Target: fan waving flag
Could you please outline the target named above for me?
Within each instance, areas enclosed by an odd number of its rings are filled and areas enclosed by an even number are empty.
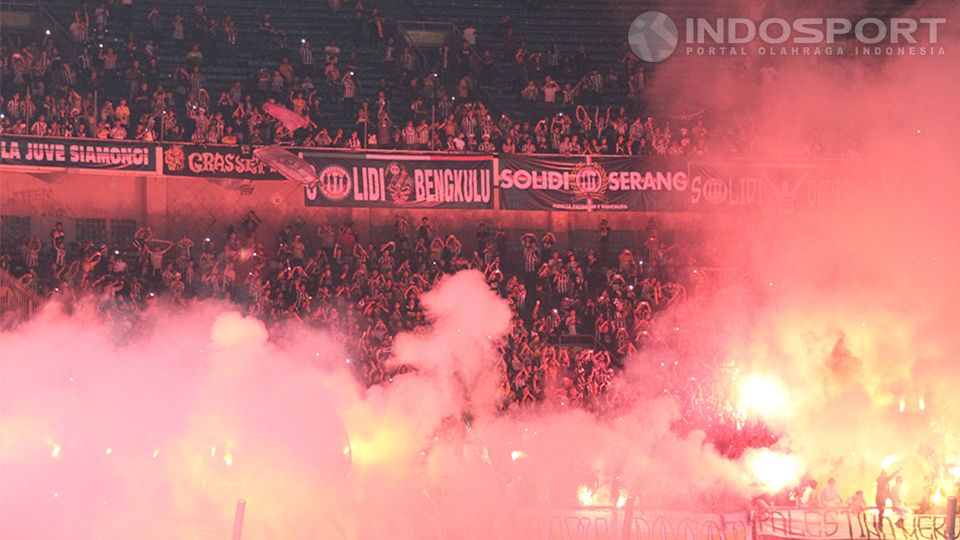
[[[263,110],[281,122],[288,131],[293,132],[308,125],[309,121],[306,118],[287,108],[272,102],[268,102],[262,106]]]
[[[315,167],[279,145],[272,146],[256,149],[254,155],[289,180],[311,187],[319,181]]]

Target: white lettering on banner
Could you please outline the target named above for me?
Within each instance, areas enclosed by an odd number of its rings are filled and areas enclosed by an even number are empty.
[[[21,160],[21,151],[19,143],[14,141],[0,141],[0,159],[7,160]]]
[[[476,204],[489,203],[492,199],[492,176],[490,170],[456,169],[414,169],[412,179],[404,172],[398,173],[399,169],[393,170],[389,167],[353,167],[348,174],[346,170],[336,167],[338,175],[327,174],[329,168],[325,168],[321,174],[321,182],[325,188],[334,176],[342,183],[345,172],[351,189],[335,189],[336,193],[343,196],[332,197],[322,189],[308,188],[306,194],[308,200],[315,201],[323,193],[328,200],[340,200],[346,196],[348,192],[352,192],[352,200],[366,202],[391,202],[398,205],[422,203],[455,203]],[[413,183],[408,194],[405,182]]]
[[[64,162],[65,160],[65,149],[63,144],[33,143],[28,143],[27,146],[26,160]]]
[[[878,522],[879,515],[876,509],[871,509],[864,512],[852,512],[845,509],[806,509],[785,508],[766,511],[754,517],[754,525],[757,536],[763,536],[781,538],[791,538],[845,540],[853,539],[882,540],[946,540],[947,516],[943,515],[917,514],[910,514],[904,517],[902,524],[897,524],[898,516],[891,511],[885,513],[881,526]]]
[[[607,176],[609,183],[608,189],[612,191],[686,191],[690,184],[687,173],[683,171],[611,171]],[[570,191],[571,172],[525,170],[504,168],[500,172],[500,185],[502,189]]]
[[[105,146],[53,143],[27,142],[24,150],[17,141],[3,141],[0,145],[0,158],[7,160],[12,160],[63,163],[121,166],[141,166],[148,165],[152,149],[147,147],[127,147]]]
[[[500,186],[504,189],[519,189],[524,190],[528,189],[541,190],[558,190],[569,191],[569,172],[545,171],[531,171],[520,169],[501,169],[500,174]]]
[[[3,141],[0,153],[1,158],[7,160],[45,161],[60,162],[66,162],[66,153],[65,145],[58,143],[38,143],[30,142],[26,143],[25,150],[20,148],[20,143],[15,141]]]
[[[361,201],[385,201],[386,192],[384,182],[384,173],[383,169],[375,167],[360,167],[358,176],[358,167],[353,167],[354,187],[354,200]]]
[[[615,172],[608,173],[609,189],[615,191],[642,191],[646,190],[663,191],[685,191],[688,186],[688,178],[686,173],[681,171],[673,172],[649,172],[643,173],[634,171],[630,172]]]
[[[188,165],[192,173],[235,173],[242,174],[249,173],[260,175],[265,173],[266,167],[259,159],[247,158],[232,154],[224,154],[217,152],[195,152],[188,155]]]
[[[715,205],[724,204],[730,206],[749,206],[757,202],[764,180],[763,178],[743,177],[731,178],[727,183],[722,179],[713,177],[703,178],[697,176],[690,181],[691,201],[695,204],[702,200]]]
[[[441,203],[445,202],[484,203],[491,201],[491,186],[490,171],[484,170],[414,169],[414,192],[416,201]]]
[[[125,166],[136,165],[145,165],[149,163],[150,148],[134,148],[126,147],[122,148],[105,146],[93,146],[69,145],[70,162],[74,163],[104,165],[121,165]]]

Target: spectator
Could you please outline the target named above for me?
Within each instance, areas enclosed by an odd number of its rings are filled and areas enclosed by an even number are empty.
[[[524,85],[515,100],[526,104],[542,100],[550,112],[545,118],[537,107],[523,107],[517,122],[486,122],[491,112],[481,90],[503,83],[492,52],[476,40],[475,27],[467,25],[458,54],[445,45],[429,56],[424,66],[410,48],[399,50],[379,9],[367,10],[362,1],[355,4],[354,15],[360,33],[369,28],[371,40],[384,42],[384,64],[396,64],[404,87],[394,92],[392,68],[386,69],[377,88],[356,88],[357,69],[379,69],[362,64],[356,50],[345,51],[333,41],[324,46],[324,86],[313,87],[314,51],[305,38],[301,42],[295,69],[287,58],[274,69],[255,74],[249,100],[245,99],[246,80],[222,81],[220,74],[207,85],[205,74],[193,67],[243,58],[244,49],[236,49],[238,29],[231,13],[216,21],[202,2],[193,7],[189,30],[182,14],[164,12],[161,6],[150,7],[145,18],[149,30],[140,38],[127,32],[123,2],[113,2],[76,10],[64,44],[55,43],[57,36],[42,36],[32,45],[6,51],[0,69],[5,117],[0,122],[4,132],[27,133],[46,122],[45,135],[84,136],[119,136],[115,123],[125,126],[127,138],[142,140],[211,140],[211,132],[195,133],[193,105],[204,108],[214,130],[258,144],[275,139],[265,124],[276,125],[257,108],[269,98],[309,116],[313,123],[295,136],[284,134],[282,138],[298,144],[315,144],[323,128],[330,134],[355,122],[356,100],[371,99],[376,106],[377,125],[370,116],[362,123],[384,146],[396,135],[390,127],[395,112],[415,121],[417,148],[476,149],[516,152],[616,153],[622,155],[703,155],[710,152],[709,115],[644,120],[624,103],[619,112],[587,108],[586,104],[610,95],[609,89],[642,87],[642,66],[622,43],[617,70],[593,61],[581,44],[564,61],[559,44],[554,44],[543,54],[514,39],[510,17],[501,18],[499,28],[508,56]],[[262,52],[277,51],[281,59],[286,40],[269,13],[264,13],[257,26]],[[113,111],[89,125],[82,118],[117,103],[124,98],[130,115]],[[172,28],[174,47],[160,55],[162,28]],[[224,92],[229,88],[232,102],[210,103],[208,91]],[[804,145],[803,153],[822,155],[834,152],[820,143]],[[93,40],[110,35],[126,36],[118,52],[111,42]],[[321,101],[344,101],[344,107],[328,107],[320,114]],[[716,138],[731,147],[735,137]],[[163,65],[159,58],[172,58],[172,66]],[[222,123],[213,109],[222,107]],[[791,144],[770,144],[783,149]],[[37,125],[41,113],[46,121]]]
[[[302,38],[299,52],[300,66],[299,74],[302,76],[312,76],[314,72],[314,61],[312,48],[308,40]]]
[[[336,64],[339,60],[339,55],[341,54],[341,50],[333,40],[329,44],[324,47],[324,51],[326,63],[332,63]]]
[[[172,19],[173,39],[175,46],[175,50],[181,52],[183,51],[185,42],[185,21],[182,15],[178,14]]]
[[[829,508],[839,508],[844,504],[844,500],[840,495],[839,491],[836,486],[836,481],[834,478],[830,478],[826,486],[820,496],[819,501],[821,506]]]
[[[477,29],[473,25],[469,25],[463,30],[462,35],[463,39],[466,43],[472,47],[477,46],[478,33]]]
[[[203,59],[204,57],[199,44],[194,43],[191,47],[190,51],[187,52],[186,57],[187,64],[196,67],[203,63]]]
[[[539,91],[534,81],[530,80],[522,91],[521,94],[522,98],[527,101],[536,101],[539,95]]]
[[[847,499],[846,503],[846,507],[849,512],[857,514],[862,514],[866,509],[867,504],[862,490],[857,490],[852,496]]]
[[[556,104],[556,98],[561,89],[560,85],[551,77],[547,75],[546,81],[542,89],[545,103],[552,106],[552,105]]]

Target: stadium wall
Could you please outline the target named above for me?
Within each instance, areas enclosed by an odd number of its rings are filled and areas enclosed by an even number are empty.
[[[373,241],[390,237],[396,216],[404,216],[414,227],[422,217],[428,217],[439,231],[457,233],[472,250],[476,225],[485,221],[491,229],[502,225],[516,240],[519,231],[554,232],[560,245],[586,245],[596,241],[596,232],[601,219],[607,219],[614,230],[614,245],[637,241],[649,218],[655,216],[663,228],[689,230],[705,225],[704,219],[709,216],[711,226],[722,226],[721,216],[674,213],[529,211],[358,208],[354,207],[307,207],[304,202],[303,187],[292,182],[281,181],[242,183],[228,180],[123,174],[102,171],[87,173],[13,171],[0,167],[0,213],[3,217],[5,249],[12,247],[10,242],[26,234],[37,234],[43,239],[56,222],[62,222],[69,240],[81,239],[84,220],[103,220],[105,239],[123,239],[133,221],[136,226],[149,225],[159,237],[174,238],[186,233],[192,236],[206,235],[220,237],[229,225],[239,223],[251,209],[263,220],[261,230],[272,235],[288,224],[301,233],[312,234],[320,224],[353,222],[365,239]],[[13,227],[11,218],[29,218],[29,229]],[[115,230],[122,221],[127,224],[124,231]]]

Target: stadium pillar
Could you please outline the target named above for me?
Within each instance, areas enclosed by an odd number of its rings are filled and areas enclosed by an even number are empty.
[[[621,532],[619,539],[622,540],[631,540],[633,531],[633,517],[635,502],[635,497],[629,496],[623,508],[623,513],[621,522],[622,526],[617,527]]]
[[[168,219],[167,180],[162,176],[149,176],[144,178],[143,189],[144,208],[143,209],[144,220],[147,226],[151,227],[157,236],[163,238],[169,236]]]
[[[549,218],[549,226],[548,230],[553,231],[557,242],[557,246],[569,246],[569,242],[570,220],[569,213],[565,212],[557,212],[551,211]],[[550,254],[545,254],[548,259]]]
[[[246,503],[244,499],[238,499],[235,514],[235,520],[233,530],[232,540],[241,540],[245,509]]]
[[[958,498],[956,497],[951,497],[948,499],[947,510],[947,523],[946,540],[957,540],[957,528],[956,530]]]

